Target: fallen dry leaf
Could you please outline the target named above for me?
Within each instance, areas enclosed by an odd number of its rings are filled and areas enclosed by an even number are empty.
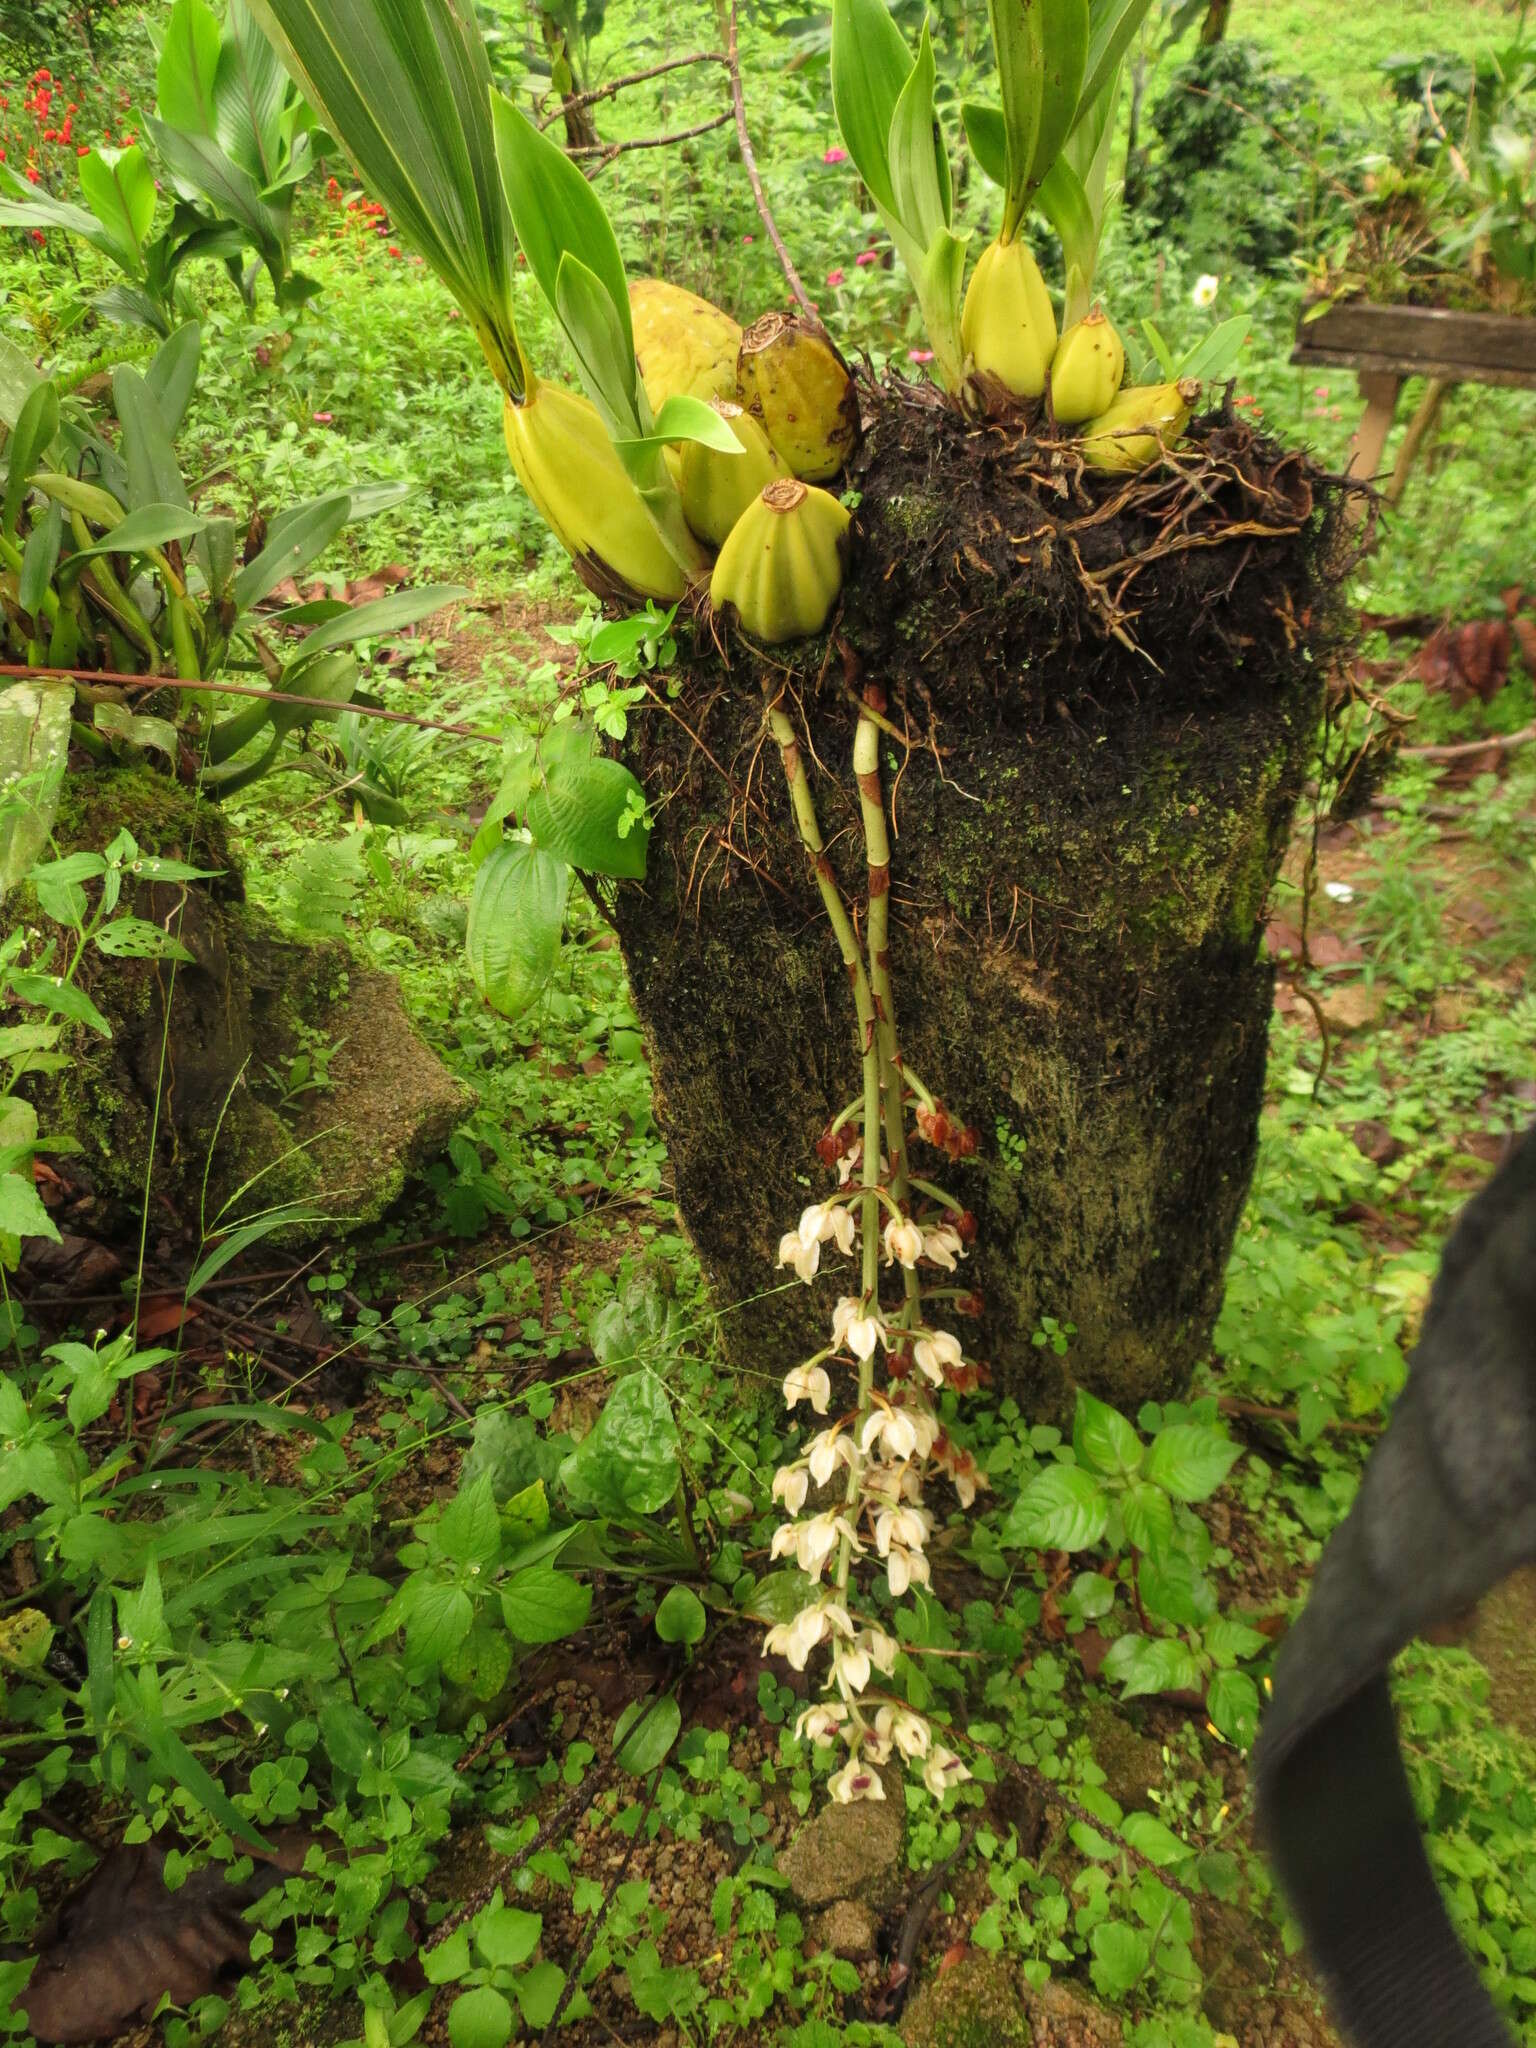
[[[46,2043],[86,2043],[112,2039],[136,2013],[152,2010],[164,1994],[182,2007],[215,1989],[222,1976],[247,1966],[252,1931],[243,1918],[244,1909],[283,1879],[284,1871],[270,1866],[259,1869],[241,1885],[229,1884],[218,1866],[192,1873],[177,1891],[166,1890],[163,1880],[165,1852],[155,1844],[120,1847],[110,1852],[82,1888],[64,1903],[40,1941],[38,1964],[18,2003],[33,2034]]]

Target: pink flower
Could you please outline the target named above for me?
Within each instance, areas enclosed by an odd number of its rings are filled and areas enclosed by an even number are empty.
[[[751,245],[755,240],[755,236],[745,233],[742,237],[742,241],[744,245]]]
[[[846,161],[848,157],[848,151],[842,146],[832,146],[825,151],[823,161],[829,165],[839,164]]]
[[[922,364],[934,360],[934,351],[925,349],[913,349],[908,352],[909,358],[912,362]]]
[[[858,267],[867,267],[877,264],[880,260],[878,252],[872,249],[867,249],[860,252],[856,259]]]
[[[826,278],[826,283],[829,288],[836,288],[844,282],[845,272],[839,267],[828,272]]]
[[[334,416],[330,411],[319,411],[312,415],[314,422],[326,425],[332,424]]]

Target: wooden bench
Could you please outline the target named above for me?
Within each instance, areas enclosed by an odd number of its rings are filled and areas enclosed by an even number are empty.
[[[1366,409],[1355,438],[1348,474],[1371,478],[1378,475],[1404,383],[1410,377],[1427,377],[1429,385],[1408,429],[1385,495],[1390,504],[1399,502],[1413,464],[1436,422],[1446,391],[1461,381],[1536,390],[1536,318],[1405,306],[1378,305],[1359,299],[1342,301],[1312,319],[1303,315],[1290,361],[1298,366],[1341,367],[1355,370]]]

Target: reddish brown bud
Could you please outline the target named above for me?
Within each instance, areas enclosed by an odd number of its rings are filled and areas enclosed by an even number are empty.
[[[985,1302],[982,1294],[977,1290],[956,1299],[955,1306],[957,1313],[963,1316],[977,1318],[985,1314]]]
[[[955,1229],[963,1244],[973,1243],[978,1235],[979,1228],[978,1219],[967,1209],[952,1219]]]
[[[942,1149],[948,1147],[953,1129],[951,1122],[942,1106],[937,1104],[932,1108],[921,1105],[916,1109],[915,1120],[919,1135],[931,1144]]]
[[[971,1157],[977,1154],[980,1148],[980,1134],[974,1126],[966,1126],[959,1134],[956,1141],[955,1156],[959,1158]]]

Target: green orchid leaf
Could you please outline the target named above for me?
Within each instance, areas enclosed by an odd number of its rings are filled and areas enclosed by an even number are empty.
[[[612,436],[629,442],[643,435],[646,422],[641,418],[637,370],[631,338],[627,336],[601,278],[569,248],[559,257],[554,302],[559,321],[576,357],[584,387]]]
[[[162,123],[187,133],[212,138],[217,133],[215,91],[222,37],[217,17],[205,0],[175,0],[164,32],[157,70],[157,110]]]
[[[253,15],[273,42],[316,115],[348,154],[369,191],[386,205],[398,234],[424,257],[463,308],[503,389],[521,396],[527,369],[513,322],[515,246],[497,164],[491,113],[492,75],[472,0],[248,0]]]
[[[8,538],[14,535],[33,472],[58,433],[60,410],[57,388],[49,381],[35,385],[22,406],[10,443],[0,527]]]
[[[1035,0],[1042,17],[1044,73],[1039,127],[1027,183],[1028,192],[1037,189],[1051,170],[1079,116],[1080,100],[1089,53],[1090,25],[1088,0]]]
[[[627,281],[615,234],[601,202],[580,170],[555,141],[540,132],[513,103],[497,93],[491,103],[495,153],[508,213],[530,268],[551,307],[559,314],[559,278],[563,259],[568,253],[594,274],[610,300],[629,359],[630,387],[638,388]]]
[[[935,109],[935,63],[928,26],[925,20],[917,58],[899,94],[890,124],[887,149],[893,204],[891,210],[902,226],[926,250],[950,224],[952,204],[950,167]]]
[[[1082,119],[1099,99],[1116,73],[1150,10],[1151,0],[1092,0],[1088,54],[1079,104]]]
[[[1000,240],[1011,241],[1022,218],[1041,131],[1045,85],[1045,11],[1041,0],[988,0],[1006,141],[1005,201]]]
[[[879,208],[893,217],[898,211],[890,171],[889,142],[896,105],[914,67],[912,57],[883,0],[832,0],[831,77],[834,110],[840,132],[859,173]]]
[[[962,119],[969,146],[984,174],[996,185],[1005,186],[1007,178],[1007,133],[1001,110],[985,102],[967,101],[962,104]]]

